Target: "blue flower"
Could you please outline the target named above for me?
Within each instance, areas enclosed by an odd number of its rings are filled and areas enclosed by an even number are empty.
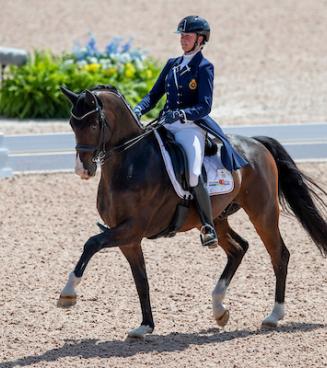
[[[99,51],[97,50],[95,37],[90,33],[89,35],[89,39],[86,45],[86,48],[87,56],[97,56],[99,53]]]
[[[111,41],[107,44],[104,51],[100,51],[97,49],[96,40],[93,34],[89,32],[89,37],[85,47],[81,47],[80,43],[75,41],[74,43],[73,54],[76,60],[79,61],[83,60],[89,63],[98,63],[100,59],[105,60],[110,64],[114,63],[123,64],[123,65],[128,62],[144,61],[146,58],[146,53],[136,48],[132,48],[132,37],[126,42],[122,44],[123,37],[113,37]]]
[[[74,41],[73,52],[73,54],[77,60],[81,60],[84,59],[85,50],[82,49],[80,43],[78,41]]]
[[[131,48],[132,42],[132,38],[130,38],[126,43],[122,45],[121,52],[122,53],[128,53]]]
[[[114,37],[107,45],[105,49],[107,55],[109,56],[113,54],[117,54],[118,52],[119,47],[122,40],[122,38],[120,37]]]

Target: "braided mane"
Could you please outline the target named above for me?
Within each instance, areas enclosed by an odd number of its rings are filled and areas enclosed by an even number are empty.
[[[113,92],[121,95],[121,94],[116,87],[115,87],[111,85],[98,85],[96,86],[91,88],[90,91],[94,91],[105,90]]]

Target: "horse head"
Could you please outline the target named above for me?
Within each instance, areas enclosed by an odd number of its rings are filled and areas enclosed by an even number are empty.
[[[91,91],[87,90],[77,94],[61,86],[61,90],[73,105],[71,113],[70,124],[75,135],[76,143],[76,154],[75,173],[83,179],[88,179],[95,176],[98,163],[103,164],[109,157],[112,149],[126,138],[130,137],[134,134],[139,134],[141,128],[136,124],[125,124],[131,119],[135,120],[128,106],[116,90],[110,89],[106,90],[96,89]]]

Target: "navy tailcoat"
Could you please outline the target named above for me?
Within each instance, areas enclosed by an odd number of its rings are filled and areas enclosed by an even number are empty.
[[[239,154],[234,149],[220,127],[209,115],[211,110],[213,91],[214,69],[213,65],[205,58],[201,52],[198,52],[187,65],[181,68],[179,66],[182,61],[182,57],[169,59],[151,90],[138,105],[140,107],[142,115],[151,110],[165,93],[167,98],[164,108],[161,114],[169,110],[178,110],[182,111],[187,122],[188,120],[192,121],[206,131],[221,140],[223,146],[221,152],[221,158],[224,165],[227,169],[231,171],[247,165],[247,161]]]

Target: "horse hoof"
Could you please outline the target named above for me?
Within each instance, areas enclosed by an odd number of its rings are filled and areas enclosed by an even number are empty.
[[[224,327],[227,323],[229,319],[229,310],[226,309],[223,315],[217,318],[216,316],[215,319],[217,323],[220,327]]]
[[[129,331],[128,332],[128,337],[130,338],[134,338],[143,339],[147,333],[148,334],[149,334],[153,332],[153,328],[149,326],[146,325],[142,325],[137,328],[133,329]]]
[[[273,329],[277,328],[277,322],[276,322],[269,320],[264,320],[261,325],[261,328],[264,329]]]
[[[76,295],[74,296],[64,295],[60,295],[60,296],[57,303],[57,307],[63,308],[67,308],[72,306],[76,304],[77,300],[77,296]]]

